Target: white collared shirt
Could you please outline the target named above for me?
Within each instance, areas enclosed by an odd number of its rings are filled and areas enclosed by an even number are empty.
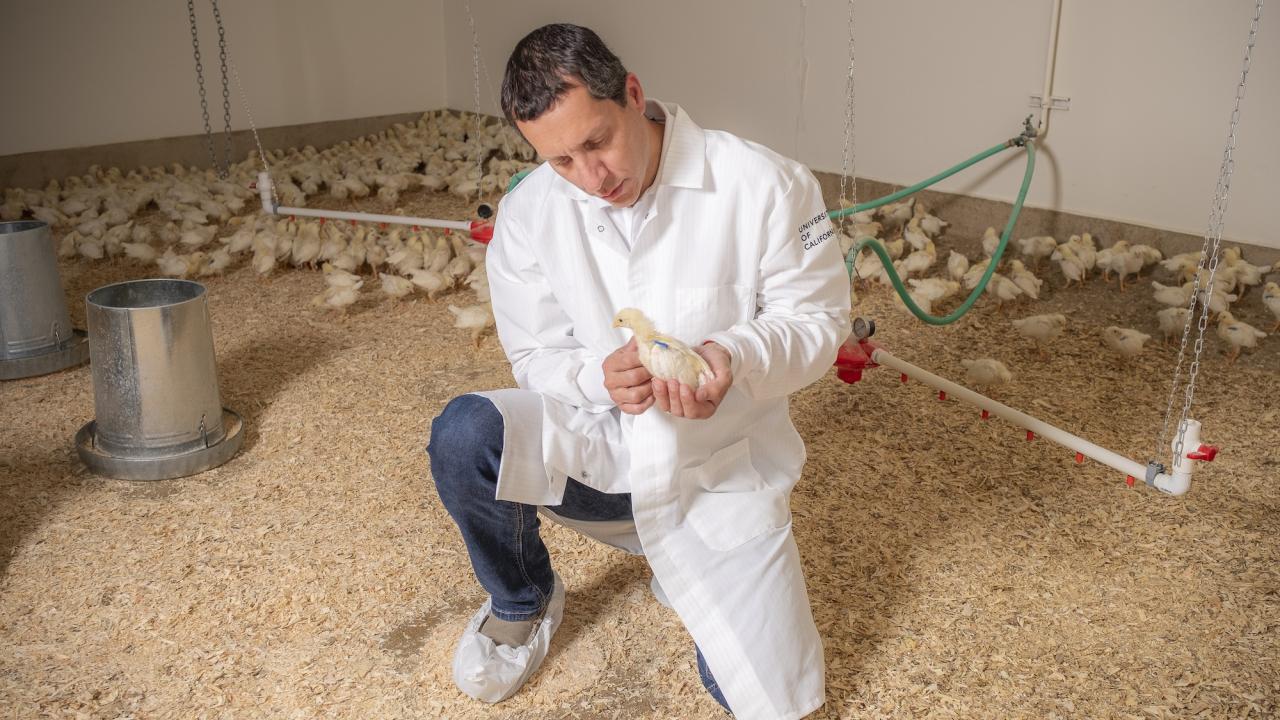
[[[629,251],[634,245],[635,239],[644,220],[652,208],[657,189],[662,180],[662,171],[675,122],[668,122],[668,112],[660,102],[651,99],[646,101],[645,117],[663,124],[662,144],[659,155],[659,164],[654,181],[630,207],[616,207],[602,198],[592,198],[592,204],[603,211],[612,222],[613,227]]]

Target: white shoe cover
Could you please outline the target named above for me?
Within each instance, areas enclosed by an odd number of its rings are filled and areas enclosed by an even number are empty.
[[[515,648],[504,645],[496,645],[491,638],[479,633],[479,628],[490,613],[492,598],[487,599],[467,625],[456,648],[453,663],[454,680],[459,689],[469,696],[487,703],[498,703],[512,696],[537,669],[547,654],[551,639],[561,622],[565,599],[565,589],[560,577],[556,573],[551,599],[528,644]]]

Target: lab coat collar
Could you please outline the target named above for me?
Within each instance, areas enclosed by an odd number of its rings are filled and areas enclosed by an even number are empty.
[[[666,113],[668,123],[674,123],[669,140],[663,149],[660,162],[660,173],[654,184],[683,188],[700,189],[705,187],[707,174],[707,162],[705,150],[705,138],[703,130],[691,120],[686,112],[678,104],[652,99],[646,102],[658,104]],[[556,192],[580,201],[588,202],[600,199],[583,191],[557,174],[552,185]]]

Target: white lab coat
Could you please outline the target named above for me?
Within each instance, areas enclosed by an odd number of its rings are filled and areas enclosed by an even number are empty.
[[[699,647],[738,719],[801,718],[824,703],[823,648],[811,614],[792,526],[788,498],[804,464],[805,448],[789,417],[787,396],[823,376],[849,332],[850,293],[837,239],[827,218],[817,182],[804,166],[727,133],[701,130],[677,105],[666,105],[669,122],[675,122],[655,186],[656,197],[629,251],[601,208],[544,163],[501,201],[487,265],[498,334],[520,388],[484,392],[502,412],[506,426],[498,498],[538,505],[558,505],[568,476],[605,491],[632,492],[636,531],[650,565],[670,601]],[[676,419],[654,407],[639,416],[620,414],[602,384],[602,360],[630,337],[610,324],[615,311],[630,305],[645,311],[658,328],[694,346],[710,338],[730,351],[735,382],[712,419]]]

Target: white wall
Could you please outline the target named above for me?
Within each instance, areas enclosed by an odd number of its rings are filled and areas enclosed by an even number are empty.
[[[1064,0],[1054,94],[1071,96],[1071,110],[1053,113],[1028,204],[1195,234],[1204,232],[1224,143],[1254,0]],[[703,127],[726,129],[765,144],[821,170],[840,171],[843,136],[848,4],[842,0],[647,0],[545,0],[523,3],[471,0],[486,67],[482,108],[493,113],[506,56],[521,36],[545,22],[569,21],[593,27],[641,79],[649,95],[681,103]],[[1051,0],[858,0],[856,4],[856,169],[859,176],[903,184],[915,182],[1016,134],[1028,108],[1028,94],[1041,90]],[[1280,232],[1269,218],[1280,183],[1280,14],[1262,19],[1242,114],[1226,231],[1227,238],[1280,248]],[[448,46],[448,104],[472,109],[471,35],[463,1],[449,0],[444,9]],[[1021,160],[1010,155],[1002,162],[994,159],[940,184],[936,189],[1012,201],[1022,174]]]
[[[1054,112],[1028,204],[1198,234],[1204,232],[1254,0],[1064,0],[1055,93],[1073,98],[1070,112]],[[545,22],[570,21],[594,27],[640,77],[650,95],[681,102],[704,127],[726,129],[770,146],[819,170],[840,171],[844,118],[848,4],[842,0],[471,0],[484,61],[482,109],[494,113],[505,59],[519,37]],[[1051,0],[856,0],[856,171],[862,177],[904,184],[922,179],[1016,133],[1042,77]],[[185,5],[177,0],[0,0],[0,67],[6,68],[6,107],[0,115],[0,155],[201,133]],[[412,112],[440,107],[473,108],[472,35],[463,0],[220,0],[228,37],[259,127]],[[1280,247],[1280,233],[1267,217],[1280,183],[1280,98],[1280,13],[1262,20],[1241,126],[1226,233],[1229,239]],[[937,186],[942,190],[1012,201],[1023,170],[1012,154],[1002,163],[994,159]],[[197,0],[214,130],[222,124],[214,27],[206,0]],[[233,128],[248,127],[233,86]]]
[[[0,155],[203,133],[186,5],[179,0],[0,0],[0,67],[5,68],[5,97],[0,128]],[[374,0],[359,3],[330,0],[221,0],[219,4],[232,60],[236,61],[256,125],[267,127],[429,110],[445,105],[443,0]],[[216,27],[207,0],[196,0],[204,72],[214,132],[223,127]],[[233,77],[231,89],[233,130],[249,127]]]

